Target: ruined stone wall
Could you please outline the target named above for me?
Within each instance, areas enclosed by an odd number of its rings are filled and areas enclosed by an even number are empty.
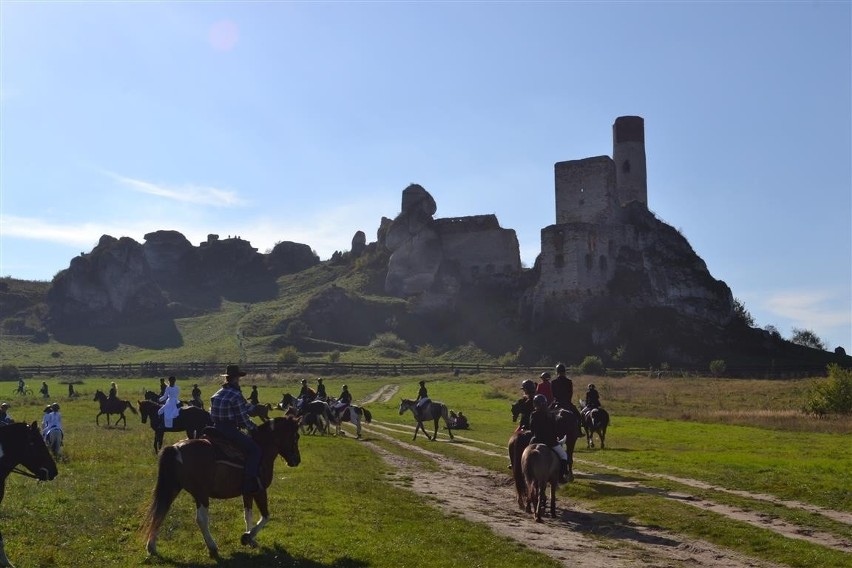
[[[440,236],[444,260],[454,264],[458,269],[463,282],[471,282],[478,279],[503,276],[516,276],[520,271],[519,244],[514,230],[501,228],[494,214],[481,216],[447,219],[439,219],[435,221],[434,228]]]
[[[581,222],[586,223],[595,222],[607,216],[617,204],[615,163],[607,155],[590,158],[555,163],[556,224]]]
[[[635,200],[647,205],[647,182],[644,128],[644,120],[637,116],[623,116],[617,118],[613,126],[613,159],[616,170],[616,183],[619,201],[622,204]]]

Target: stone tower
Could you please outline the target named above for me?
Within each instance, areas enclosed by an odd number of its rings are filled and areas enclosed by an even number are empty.
[[[616,182],[620,203],[624,204],[635,200],[647,205],[647,185],[646,160],[644,134],[644,121],[642,117],[636,116],[621,116],[616,119],[613,125],[613,159],[616,169]]]

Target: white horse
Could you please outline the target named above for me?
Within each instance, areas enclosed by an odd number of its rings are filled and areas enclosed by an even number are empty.
[[[443,417],[449,437],[452,441],[453,435],[447,406],[440,402],[430,400],[420,407],[417,406],[417,401],[406,399],[402,399],[400,403],[399,414],[402,415],[405,411],[410,410],[414,416],[417,423],[413,439],[416,440],[418,430],[422,430],[429,440],[435,440],[437,436],[439,419]],[[434,420],[434,432],[431,438],[422,423],[428,420]]]

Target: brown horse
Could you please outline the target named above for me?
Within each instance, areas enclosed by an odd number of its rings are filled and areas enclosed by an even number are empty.
[[[157,539],[160,528],[173,502],[183,488],[191,494],[196,503],[196,519],[211,557],[218,559],[218,547],[210,533],[208,514],[210,499],[228,499],[242,496],[247,531],[241,536],[241,544],[257,547],[255,536],[269,520],[267,489],[274,479],[273,470],[276,456],[282,456],[290,468],[300,464],[299,439],[299,420],[294,417],[277,417],[259,426],[252,433],[253,440],[260,446],[262,455],[260,468],[261,490],[251,494],[242,494],[244,468],[242,463],[237,463],[220,449],[223,442],[214,438],[203,437],[195,440],[183,440],[162,450],[159,457],[158,476],[143,528],[147,541],[146,548],[149,555],[157,555]],[[261,517],[257,524],[252,527],[252,502],[257,504]]]
[[[542,514],[547,505],[547,487],[550,486],[550,517],[555,518],[555,497],[560,475],[560,459],[553,450],[544,444],[534,443],[527,446],[521,457],[521,466],[526,486],[526,511],[530,513],[533,506],[536,522],[541,522]]]
[[[107,420],[107,424],[110,425],[110,414],[116,414],[120,416],[116,421],[116,427],[119,421],[123,421],[126,428],[126,418],[123,411],[130,409],[133,414],[137,414],[137,411],[130,401],[119,399],[118,398],[112,399],[108,398],[101,390],[96,390],[93,400],[99,402],[100,406],[100,411],[96,416],[96,424],[99,425],[99,417],[106,414]]]
[[[586,430],[587,444],[588,448],[594,448],[594,441],[593,436],[596,432],[600,440],[600,447],[604,450],[605,444],[606,431],[609,423],[609,414],[602,408],[593,408],[583,414],[583,422]]]
[[[517,493],[519,508],[525,508],[527,490],[521,464],[522,455],[532,438],[532,433],[528,430],[516,430],[509,439],[508,446],[508,451],[512,473]],[[550,410],[555,421],[557,438],[563,441],[568,458],[568,480],[573,482],[573,455],[576,442],[580,435],[578,422],[576,416],[573,412],[563,409]]]
[[[0,487],[0,503],[5,493],[6,479],[10,473],[16,473],[42,481],[53,480],[58,474],[58,469],[45,444],[36,422],[29,425],[22,423],[14,423],[0,427]],[[0,566],[13,566],[6,555],[2,533],[0,533]],[[18,469],[18,465],[23,465],[29,472]]]
[[[418,430],[422,430],[431,442],[437,438],[439,419],[443,418],[449,436],[451,440],[454,438],[451,427],[447,406],[443,403],[431,400],[421,408],[416,408],[417,401],[406,399],[402,399],[400,403],[399,414],[402,415],[405,411],[410,410],[414,416],[417,422],[413,439],[416,440]],[[434,431],[431,437],[426,431],[423,422],[429,420],[434,420]]]
[[[173,419],[172,428],[163,428],[163,417],[159,414],[160,404],[149,400],[138,401],[139,412],[143,424],[150,420],[151,427],[154,432],[154,452],[158,453],[163,446],[164,432],[185,432],[188,438],[196,438],[200,436],[205,427],[213,424],[210,414],[206,411],[200,408],[192,406],[186,406],[182,407],[177,417]]]
[[[266,422],[270,420],[269,413],[273,408],[271,404],[267,403],[265,404],[258,404],[253,406],[249,406],[250,410],[248,411],[248,415],[252,417],[259,417],[261,421]]]

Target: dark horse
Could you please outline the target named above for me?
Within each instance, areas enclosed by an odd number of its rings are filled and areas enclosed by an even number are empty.
[[[211,415],[205,410],[192,406],[186,406],[182,407],[177,417],[173,418],[173,428],[163,428],[163,417],[158,413],[161,406],[159,403],[147,400],[137,401],[142,423],[146,423],[150,418],[150,424],[154,434],[154,452],[157,453],[163,446],[164,432],[185,432],[188,438],[198,438],[206,426],[212,425]]]
[[[414,434],[414,440],[416,440],[418,430],[422,430],[430,441],[435,440],[437,436],[439,419],[443,418],[448,434],[451,440],[454,438],[451,427],[447,406],[440,402],[430,400],[422,409],[417,408],[416,401],[408,399],[402,399],[400,403],[399,414],[402,415],[405,411],[410,410],[414,416],[417,423]],[[434,420],[434,431],[431,437],[426,431],[423,422],[429,420]]]
[[[100,390],[96,390],[93,400],[98,401],[100,405],[100,411],[96,416],[96,424],[99,425],[99,418],[102,414],[107,416],[107,424],[110,425],[110,415],[115,414],[120,415],[116,422],[116,427],[119,421],[123,421],[126,428],[126,418],[123,411],[130,409],[134,415],[137,411],[130,401],[119,399],[110,399]]]
[[[247,531],[241,537],[241,544],[256,546],[255,536],[269,520],[267,489],[274,479],[273,470],[276,456],[282,456],[290,468],[300,464],[298,419],[294,417],[277,417],[258,426],[251,436],[261,448],[262,454],[260,473],[262,488],[257,492],[246,495],[242,494],[243,464],[223,454],[218,447],[222,442],[206,436],[196,440],[183,440],[162,450],[159,457],[158,476],[143,528],[147,541],[146,548],[149,555],[157,555],[157,539],[160,528],[173,502],[183,488],[191,494],[196,504],[196,519],[211,557],[218,559],[218,547],[210,533],[208,513],[210,499],[228,499],[242,496]],[[257,524],[252,527],[252,502],[257,504],[261,517]]]
[[[597,433],[600,439],[600,446],[602,450],[605,446],[605,440],[606,432],[609,422],[609,414],[602,408],[594,408],[583,414],[583,422],[586,430],[587,444],[588,448],[594,448],[593,434]]]
[[[278,405],[279,409],[289,414],[294,414],[302,419],[302,425],[308,427],[313,427],[321,433],[324,434],[328,433],[328,427],[333,421],[330,408],[326,402],[319,400],[315,400],[299,405],[296,398],[289,393],[285,393],[282,397],[282,401]]]
[[[532,438],[532,433],[528,430],[516,430],[509,439],[508,448],[509,457],[518,497],[519,508],[526,509],[527,486],[522,469],[521,461],[522,455]],[[568,480],[573,482],[573,455],[576,442],[580,435],[578,422],[576,416],[573,412],[563,409],[550,410],[554,418],[556,427],[557,439],[564,440],[565,447],[568,458]]]
[[[29,425],[22,423],[15,423],[0,427],[0,487],[0,503],[5,493],[6,479],[10,473],[16,473],[42,481],[53,480],[58,474],[58,469],[45,444],[36,422]],[[6,555],[2,533],[0,533],[0,566],[12,566]],[[18,465],[23,465],[29,472],[18,469]]]

